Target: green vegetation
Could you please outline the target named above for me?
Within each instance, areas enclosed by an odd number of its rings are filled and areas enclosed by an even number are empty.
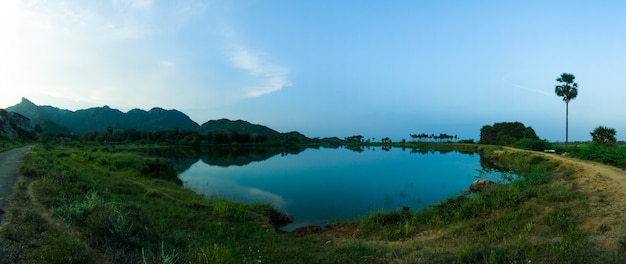
[[[195,146],[208,145],[251,144],[295,144],[311,142],[307,137],[297,132],[281,133],[267,127],[240,120],[233,121],[226,119],[213,120],[206,122],[200,126],[183,113],[176,110],[166,110],[159,108],[154,108],[149,111],[134,109],[126,113],[105,106],[75,111],[63,110],[50,106],[38,106],[24,98],[20,103],[7,109],[7,111],[18,113],[30,119],[30,123],[41,129],[40,134],[57,140],[79,140],[101,142],[160,144]]]
[[[481,156],[504,167],[516,171],[520,177],[510,185],[491,185],[484,191],[468,196],[453,197],[435,206],[416,212],[405,210],[397,212],[375,214],[362,222],[358,237],[403,241],[411,241],[417,251],[411,253],[408,262],[441,263],[596,263],[601,255],[606,255],[604,263],[618,263],[624,260],[624,252],[603,252],[591,243],[588,233],[579,227],[582,221],[588,214],[587,198],[569,179],[574,172],[571,168],[557,166],[542,157],[522,152],[511,152],[493,147],[480,147]],[[434,233],[441,233],[440,237],[434,240],[427,238]]]
[[[496,123],[492,126],[486,125],[481,128],[480,135],[480,144],[498,145],[505,146],[515,146],[523,149],[536,150],[543,150],[551,148],[551,145],[545,140],[540,140],[533,129],[531,127],[527,127],[523,124],[519,122],[503,122],[499,123]]]
[[[612,128],[610,128],[603,126],[598,126],[591,132],[590,133],[592,137],[592,142],[596,144],[604,146],[613,147],[617,145],[616,134],[616,130]]]
[[[556,148],[559,153],[566,153],[571,156],[582,159],[595,161],[624,169],[626,169],[626,147],[622,146],[623,147],[618,146],[615,135],[616,135],[615,129],[602,126],[599,126],[589,133],[592,137],[592,143],[582,143],[571,146],[572,145],[558,146]]]
[[[63,146],[52,144],[48,149],[38,145],[24,160],[23,175],[13,196],[8,220],[10,224],[3,229],[1,234],[13,254],[17,263],[43,263],[58,262],[91,263],[104,258],[111,263],[165,263],[169,260],[177,260],[169,263],[250,263],[259,260],[268,263],[280,263],[286,260],[292,263],[358,263],[362,254],[373,255],[380,249],[364,245],[360,240],[340,245],[326,244],[327,238],[317,237],[294,238],[275,232],[273,227],[268,224],[268,215],[274,210],[265,205],[257,204],[248,205],[222,200],[208,200],[153,172],[158,165],[149,165],[154,161],[133,152],[126,151],[123,146],[109,146],[87,145]]]
[[[578,84],[574,82],[575,76],[570,73],[563,73],[560,77],[555,80],[561,84],[555,86],[555,94],[558,96],[563,97],[563,100],[566,104],[566,136],[565,145],[568,146],[568,110],[569,102],[577,97],[578,92],[577,87],[578,89]]]
[[[181,131],[176,129],[165,131],[139,131],[134,129],[116,130],[109,125],[106,132],[95,131],[84,133],[79,139],[90,142],[101,142],[151,144],[157,144],[177,146],[198,146],[221,145],[248,145],[265,144],[274,145],[297,144],[302,144],[310,142],[308,138],[298,133],[278,133],[269,135],[263,134],[250,134],[236,130],[219,130],[202,133],[194,131]]]
[[[65,110],[50,106],[38,106],[25,98],[18,104],[5,109],[10,112],[16,112],[30,119],[32,125],[39,125],[43,128],[44,134],[53,136],[64,135],[81,134],[93,131],[106,131],[107,126],[112,126],[115,130],[135,129],[141,131],[146,131],[169,130],[176,128],[183,130],[195,130],[200,126],[193,121],[185,114],[176,110],[167,110],[160,108],[154,108],[148,111],[137,109],[130,110],[129,112],[125,113],[107,106],[97,107],[74,111]]]
[[[626,169],[626,146],[608,146],[592,143],[578,143],[578,144],[566,146],[557,144],[556,149],[558,153],[565,153],[570,156],[581,159],[595,161],[624,169]]]
[[[421,133],[419,134],[410,134],[410,137],[415,141],[416,139],[420,141],[424,140],[428,140],[428,139],[436,141],[450,141],[454,139],[455,141],[459,139],[457,135],[449,135],[445,133],[440,133],[439,135],[431,134],[429,135],[425,133]]]
[[[77,144],[53,144],[37,146],[26,158],[22,170],[23,175],[11,200],[9,223],[0,234],[9,248],[16,263],[96,263],[100,262],[119,263],[380,263],[398,262],[403,263],[528,263],[582,263],[595,262],[599,256],[606,256],[607,263],[623,261],[623,252],[606,252],[591,243],[587,232],[579,228],[581,222],[589,213],[586,197],[571,180],[573,170],[550,163],[544,158],[523,152],[513,152],[496,147],[467,144],[441,144],[420,142],[393,145],[410,147],[439,145],[443,147],[456,146],[480,152],[483,157],[501,167],[517,172],[521,178],[509,185],[492,185],[483,192],[450,198],[431,208],[416,211],[380,212],[366,219],[333,225],[327,232],[296,237],[276,232],[267,220],[273,209],[261,204],[248,205],[222,200],[210,200],[183,188],[171,177],[172,173],[163,160],[146,157],[135,151],[136,146]]]
[[[18,141],[11,139],[10,139],[2,135],[0,135],[0,152],[6,151],[9,150],[22,146],[27,145],[25,144],[27,143]]]

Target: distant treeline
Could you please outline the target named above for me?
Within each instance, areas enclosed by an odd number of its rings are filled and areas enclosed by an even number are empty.
[[[275,135],[264,135],[239,133],[233,130],[229,131],[213,131],[205,133],[201,133],[193,131],[180,131],[177,129],[166,131],[139,131],[135,129],[130,129],[115,131],[109,126],[106,132],[96,131],[88,132],[77,138],[84,141],[99,142],[125,142],[148,143],[164,143],[195,146],[206,145],[221,145],[244,144],[288,144],[307,143],[306,139],[290,133]]]
[[[447,142],[470,143],[474,143],[472,139],[468,139],[462,140],[456,135],[449,135],[445,133],[435,134],[419,133],[421,134],[409,134],[413,142]],[[354,136],[345,137],[344,140],[347,143],[369,143],[376,142],[376,138],[366,138],[361,135],[352,135]],[[380,138],[380,143],[391,143],[395,142],[388,137]],[[397,142],[400,142],[406,143],[406,139],[403,139]]]

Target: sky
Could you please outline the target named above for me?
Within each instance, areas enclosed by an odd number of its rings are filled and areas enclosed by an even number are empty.
[[[499,122],[521,122],[534,128],[540,138],[555,141],[565,141],[565,102],[555,94],[556,78],[565,72],[575,74],[579,95],[569,103],[569,140],[591,140],[589,132],[599,125],[616,128],[618,140],[626,140],[626,90],[613,77],[623,75],[626,63],[626,1],[355,1],[221,0],[217,1],[99,0],[81,1],[1,0],[0,7],[0,109],[15,105],[24,97],[39,105],[52,105],[63,109],[76,110],[107,105],[124,111],[157,107],[180,110],[200,124],[218,118],[241,119],[267,126],[281,132],[298,131],[310,137],[344,137],[359,134],[369,138],[410,139],[409,133],[445,133],[478,140],[481,127]]]

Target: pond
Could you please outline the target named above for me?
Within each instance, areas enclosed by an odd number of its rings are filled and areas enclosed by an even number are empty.
[[[460,194],[477,178],[502,179],[511,177],[498,172],[482,168],[479,154],[455,152],[415,151],[398,148],[378,148],[363,148],[358,151],[344,149],[310,148],[301,150],[276,154],[262,150],[237,152],[232,150],[215,150],[206,154],[179,174],[184,186],[204,195],[210,199],[216,198],[234,200],[248,203],[257,202],[270,204],[279,211],[288,214],[294,218],[294,222],[282,229],[288,230],[307,225],[318,225],[322,226],[338,221],[362,217],[375,212],[394,210],[409,206],[413,211]]]

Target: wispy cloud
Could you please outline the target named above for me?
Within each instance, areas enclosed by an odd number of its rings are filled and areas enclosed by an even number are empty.
[[[175,67],[176,65],[175,63],[169,60],[161,60],[158,62],[159,66],[164,67]]]
[[[517,89],[524,90],[537,94],[544,96],[553,96],[553,94],[545,90],[533,88],[529,88],[525,86],[519,85],[511,85]]]
[[[229,58],[229,62],[236,68],[244,70],[248,76],[253,77],[253,84],[245,88],[245,97],[257,97],[266,94],[278,91],[292,84],[288,79],[288,70],[281,66],[269,62],[263,58],[262,53],[256,53],[248,49],[239,46],[232,51]]]

